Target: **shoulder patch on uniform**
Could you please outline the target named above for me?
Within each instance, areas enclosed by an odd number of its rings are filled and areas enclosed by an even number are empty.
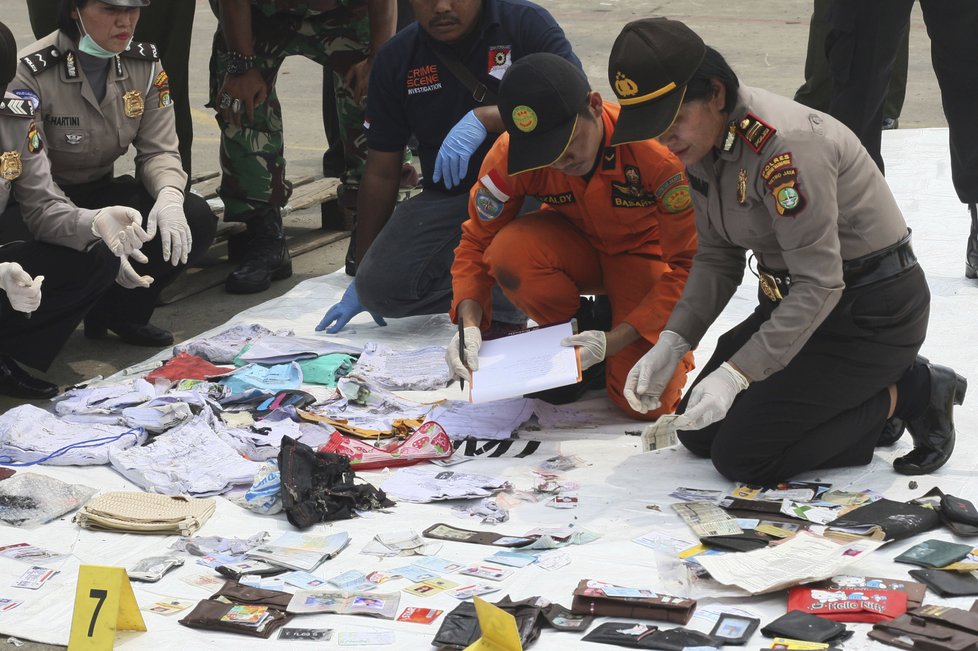
[[[134,58],[154,61],[159,60],[159,53],[156,44],[145,42],[131,42],[127,48],[119,56],[130,58]]]
[[[61,59],[61,54],[57,47],[52,45],[20,58],[20,62],[30,70],[32,75],[36,75],[53,66]]]
[[[689,209],[691,205],[692,201],[689,187],[685,184],[681,184],[673,187],[660,199],[660,204],[666,213],[678,213]]]
[[[35,122],[32,121],[29,127],[27,135],[27,148],[30,153],[37,153],[43,149],[43,142]]]
[[[35,111],[40,107],[40,100],[37,94],[33,90],[25,88],[21,88],[19,89],[15,89],[11,91],[13,94],[22,99],[30,102]]]
[[[498,217],[502,212],[504,207],[504,202],[499,200],[488,191],[486,187],[480,187],[477,191],[474,200],[476,212],[480,219],[484,221],[491,221]]]
[[[602,170],[607,171],[613,171],[617,165],[617,147],[610,147],[605,147],[602,157]]]
[[[159,98],[158,105],[159,108],[164,108],[171,105],[172,101],[167,73],[162,70],[156,75],[152,85],[157,89]]]
[[[661,200],[665,193],[675,185],[680,183],[683,181],[683,177],[682,173],[677,173],[669,178],[661,184],[654,192],[656,199]]]
[[[764,146],[768,141],[776,132],[774,128],[767,124],[751,113],[747,113],[744,117],[736,122],[736,133],[753,149],[755,153],[759,153]]]
[[[781,216],[794,216],[802,212],[807,205],[807,201],[801,190],[798,170],[793,163],[791,152],[782,152],[770,158],[762,168],[761,176],[773,196],[777,213]]]
[[[34,113],[34,106],[29,100],[21,99],[4,99],[0,101],[0,114],[26,118],[33,117]]]

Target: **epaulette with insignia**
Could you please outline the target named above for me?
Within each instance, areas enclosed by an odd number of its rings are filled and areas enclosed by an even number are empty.
[[[0,115],[7,115],[15,117],[22,117],[26,118],[34,116],[34,108],[31,101],[22,99],[9,99],[5,98],[0,101]]]
[[[735,122],[736,133],[752,148],[755,153],[759,153],[764,146],[776,132],[774,128],[761,120],[751,113],[747,113],[743,118]]]
[[[35,76],[59,62],[61,58],[61,54],[57,47],[51,45],[21,58],[20,62],[28,68],[31,72]]]
[[[146,42],[131,42],[128,47],[119,55],[123,57],[133,58],[156,61],[160,58],[158,49],[155,44]]]

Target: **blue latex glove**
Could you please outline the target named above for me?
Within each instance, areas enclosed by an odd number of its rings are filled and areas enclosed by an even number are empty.
[[[355,281],[350,283],[341,300],[330,308],[314,330],[321,331],[325,329],[328,334],[334,334],[340,331],[353,317],[362,312],[366,311],[358,299]],[[379,326],[387,326],[386,322],[381,316],[371,313],[371,316]]]
[[[485,127],[475,115],[473,111],[469,111],[451,130],[443,141],[436,158],[433,175],[433,181],[438,182],[444,177],[444,184],[448,189],[459,184],[466,175],[471,155],[475,152],[485,139],[488,133]]]

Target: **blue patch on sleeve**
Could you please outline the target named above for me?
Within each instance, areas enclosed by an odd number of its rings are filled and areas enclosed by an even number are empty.
[[[38,95],[29,89],[22,88],[13,90],[11,92],[24,100],[30,101],[35,111],[40,107],[40,100]]]

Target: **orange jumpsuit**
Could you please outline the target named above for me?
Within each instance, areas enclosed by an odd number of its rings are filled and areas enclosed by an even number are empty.
[[[469,218],[463,226],[453,265],[453,321],[458,304],[467,298],[480,302],[483,312],[482,330],[488,328],[491,318],[491,288],[497,282],[511,301],[541,326],[568,321],[578,311],[580,294],[607,294],[612,308],[612,327],[625,321],[637,330],[642,337],[606,360],[607,389],[610,399],[631,417],[650,420],[675,410],[688,373],[693,367],[692,353],[686,355],[662,397],[662,408],[644,415],[633,411],[622,396],[627,373],[657,339],[682,292],[697,244],[691,198],[682,165],[667,149],[655,141],[643,141],[612,147],[609,143],[619,112],[618,104],[603,103],[604,144],[597,167],[589,179],[564,174],[547,167],[512,176],[507,173],[509,134],[502,134],[484,159],[479,180],[470,191]],[[543,209],[516,218],[526,194],[544,201]]]

